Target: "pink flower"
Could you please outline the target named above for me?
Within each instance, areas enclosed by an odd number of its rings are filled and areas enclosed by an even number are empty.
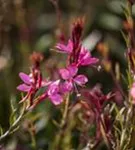
[[[134,100],[135,100],[135,83],[133,83],[133,85],[130,91],[130,93]]]
[[[19,85],[17,88],[19,90],[23,92],[27,92],[26,96],[22,98],[23,99],[19,102],[22,102],[26,100],[29,100],[30,101],[30,105],[27,107],[31,107],[33,104],[33,100],[34,96],[36,93],[36,92],[38,89],[41,81],[39,80],[41,77],[40,75],[39,78],[35,83],[35,79],[32,73],[29,75],[26,74],[21,72],[20,74],[19,72],[19,75],[21,79],[24,83]],[[38,80],[38,85],[37,83]]]
[[[92,57],[90,53],[86,48],[82,47],[81,48],[81,49],[78,60],[78,65],[83,66],[91,65],[92,64],[96,64],[98,61],[98,59],[94,57]]]
[[[31,76],[26,74],[22,72],[20,73],[19,74],[19,75],[21,79],[24,83],[19,85],[17,88],[17,89],[21,91],[26,92],[30,91],[30,90],[32,87],[32,79],[29,77]]]
[[[69,38],[68,43],[67,45],[59,43],[55,46],[58,50],[59,52],[68,53],[72,53],[73,47],[73,43]]]
[[[19,73],[19,75],[21,79],[24,83],[20,84],[17,88],[19,91],[26,92],[26,95],[24,96],[20,102],[20,103],[26,101],[24,100],[28,100],[29,102],[27,109],[28,108],[33,108],[40,102],[44,99],[45,99],[46,95],[46,94],[36,97],[36,94],[38,90],[42,87],[45,87],[49,85],[50,83],[51,85],[51,82],[44,80],[42,80],[42,76],[40,72],[40,70],[34,69],[33,71],[32,69],[30,75],[28,75],[24,73],[20,72],[22,73]]]
[[[60,71],[59,71],[62,78],[62,79],[67,80],[63,83],[65,84],[63,85],[65,89],[65,91],[68,90],[66,91],[71,91],[73,88],[74,84],[76,84],[80,86],[83,86],[86,82],[87,84],[88,80],[86,76],[84,75],[77,75],[78,70],[77,66],[73,65],[68,66],[66,69],[60,69]]]
[[[69,39],[67,45],[60,43],[59,43],[55,46],[58,50],[60,52],[67,53],[69,55],[68,60],[68,64],[73,64],[73,63],[77,65],[78,66],[84,66],[97,63],[98,59],[95,58],[91,56],[90,52],[85,48],[82,46],[81,42],[81,38],[83,26],[83,22],[82,19],[78,19],[74,24],[73,26],[71,39]]]
[[[89,51],[89,49],[88,51],[85,47],[81,46],[81,52],[80,50],[79,54],[75,54],[74,57],[75,57],[74,60],[78,59],[77,60],[77,63],[78,61],[77,65],[84,66],[90,65],[92,64],[96,64],[98,61],[98,59],[94,57],[92,57]],[[58,43],[56,46],[56,47],[60,52],[67,53],[71,56],[69,57],[73,56],[73,42],[70,40],[69,40],[67,45],[62,44]]]
[[[54,105],[59,105],[63,100],[63,99],[60,92],[60,80],[57,80],[53,82],[49,85],[47,93],[48,96]]]
[[[17,88],[18,90],[24,92],[29,92],[32,88],[33,90],[37,90],[41,87],[44,87],[50,84],[52,82],[50,81],[42,80],[42,78],[40,74],[40,72],[34,77],[35,74],[33,73],[31,73],[28,75],[22,72],[18,74],[20,75],[19,76],[24,83],[19,85]]]
[[[17,89],[24,92],[27,92],[27,95],[23,98],[21,102],[22,102],[28,98],[28,97],[34,102],[33,98],[37,91],[38,90],[42,87],[43,87],[47,86],[48,88],[46,92],[37,99],[40,99],[36,102],[31,104],[33,105],[29,106],[32,107],[34,106],[39,102],[48,97],[52,102],[52,103],[56,105],[60,104],[63,100],[60,92],[60,80],[57,80],[53,82],[52,81],[46,82],[48,81],[41,81],[40,87],[39,88],[38,79],[35,83],[32,74],[28,75],[24,73],[20,72],[22,73],[19,73],[20,78],[21,78],[24,83],[18,86]]]
[[[66,94],[66,93],[71,91],[73,89],[73,85],[72,82],[66,81],[60,84],[60,90],[62,94]]]

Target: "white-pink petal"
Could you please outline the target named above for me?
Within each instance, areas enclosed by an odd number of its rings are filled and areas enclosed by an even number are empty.
[[[41,87],[45,87],[51,84],[53,82],[51,81],[43,80],[41,83]]]
[[[53,82],[49,85],[47,93],[49,96],[53,95],[57,93],[58,93],[59,89],[59,86],[60,80],[57,80]]]
[[[88,78],[84,75],[79,75],[75,77],[74,80],[75,83],[81,86],[87,83],[88,82]]]

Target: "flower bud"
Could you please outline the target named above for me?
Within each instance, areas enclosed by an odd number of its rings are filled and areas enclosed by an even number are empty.
[[[40,63],[43,59],[43,55],[41,53],[37,52],[33,52],[33,53],[30,57],[30,59],[32,63],[32,64],[36,67],[34,68],[39,67]]]

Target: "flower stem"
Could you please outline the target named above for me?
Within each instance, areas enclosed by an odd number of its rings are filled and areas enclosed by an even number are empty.
[[[19,116],[15,121],[4,134],[0,136],[0,142],[5,139],[5,138],[11,134],[16,131],[16,129],[19,125],[20,122],[23,118],[26,113],[25,105],[24,105],[20,115]]]
[[[69,94],[68,94],[65,102],[65,106],[62,118],[60,126],[62,129],[64,125],[65,125],[68,112],[69,102]]]
[[[55,137],[53,144],[50,146],[49,150],[55,150],[53,149],[58,150],[60,149],[60,145],[61,139],[63,132],[63,127],[65,126],[68,113],[69,103],[69,94],[68,94],[65,101],[64,110],[61,122],[60,123],[60,127],[59,125],[60,128],[58,132]]]

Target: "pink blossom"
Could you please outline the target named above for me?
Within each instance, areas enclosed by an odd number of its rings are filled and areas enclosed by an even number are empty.
[[[60,52],[67,53],[71,53],[73,49],[73,43],[69,38],[68,43],[67,45],[59,43],[55,46],[58,50]]]
[[[59,105],[63,100],[63,99],[60,92],[60,80],[57,80],[53,82],[49,85],[47,93],[48,96],[54,105]]]
[[[29,75],[28,75],[22,72],[18,74],[20,75],[19,76],[24,83],[19,85],[17,88],[18,90],[24,92],[29,92],[32,88],[33,90],[36,89],[34,90],[41,88],[39,87],[44,87],[50,84],[52,82],[50,81],[42,80],[41,76],[39,75],[37,75],[36,82],[34,76],[31,72]]]
[[[43,100],[45,96],[46,95],[42,95],[40,96],[35,98],[35,96],[38,90],[42,87],[49,86],[47,85],[51,84],[51,82],[44,80],[42,80],[42,76],[40,72],[40,70],[34,69],[33,69],[29,75],[26,74],[21,72],[20,74],[19,72],[19,75],[21,79],[24,83],[20,84],[17,88],[19,91],[26,92],[26,94],[22,99],[20,102],[20,103],[26,100],[28,100],[29,101],[28,108],[32,108],[36,106],[36,104]]]
[[[26,92],[30,91],[30,90],[32,87],[32,81],[29,75],[26,74],[22,72],[20,73],[19,74],[19,75],[21,79],[24,83],[19,85],[17,88],[17,89],[21,91]]]
[[[74,57],[74,60],[77,60],[77,65],[84,66],[90,65],[92,64],[96,64],[98,61],[98,59],[94,57],[92,57],[89,51],[89,49],[88,51],[85,47],[81,46],[81,51],[80,51],[78,55],[78,53],[74,55],[75,59]],[[59,51],[65,53],[67,53],[71,56],[69,57],[73,56],[73,52],[74,54],[73,48],[74,46],[72,45],[74,45],[72,41],[70,40],[69,40],[67,45],[62,44],[58,43],[56,46],[56,47],[58,50]]]
[[[130,93],[134,100],[135,100],[135,83],[133,83],[133,85],[130,91]]]
[[[78,70],[78,68],[74,65],[70,65],[72,66],[69,66],[65,69],[60,69],[59,71],[62,78],[62,79],[66,80],[71,78],[75,76],[77,74]]]
[[[52,103],[56,105],[60,104],[63,100],[60,92],[60,80],[57,80],[53,82],[52,81],[46,82],[48,81],[41,81],[41,85],[40,87],[38,86],[38,82],[37,81],[35,85],[34,83],[34,79],[32,75],[33,74],[28,75],[24,73],[20,72],[22,73],[19,73],[20,78],[21,78],[24,83],[19,85],[17,88],[19,90],[25,92],[27,92],[27,94],[23,99],[21,102],[25,100],[26,100],[29,96],[31,100],[32,102],[33,100],[31,98],[33,97],[32,95],[36,94],[37,90],[42,87],[43,87],[47,86],[48,88],[43,95],[44,96],[39,96],[39,101],[43,100],[42,99],[49,97],[52,102]],[[35,106],[36,102],[35,104],[31,105],[31,107]]]
[[[66,69],[60,69],[60,71],[59,71],[62,78],[63,79],[67,81],[63,84],[66,84],[64,85],[66,89],[70,91],[71,89],[72,91],[74,83],[80,86],[83,86],[86,82],[87,84],[88,80],[86,76],[84,75],[77,75],[78,70],[77,66],[73,65],[68,66]]]
[[[32,73],[29,75],[26,74],[21,72],[20,74],[19,72],[19,75],[21,79],[24,83],[19,85],[17,88],[19,90],[23,92],[27,92],[26,96],[22,98],[23,99],[19,102],[22,102],[28,99],[30,101],[30,105],[29,107],[33,105],[33,98],[35,94],[39,87],[41,79],[39,80],[38,78],[36,81]],[[41,78],[41,76],[37,76],[40,78]]]
[[[88,83],[88,80],[86,76],[82,75],[78,75],[74,78],[74,82],[81,86],[85,84],[87,81]]]
[[[98,59],[94,57],[92,57],[89,51],[84,47],[82,47],[80,52],[78,60],[78,64],[81,66],[85,66],[93,64],[96,64],[98,61]]]
[[[72,82],[66,81],[60,84],[60,89],[61,93],[65,94],[65,93],[69,92],[73,89],[73,85]]]

